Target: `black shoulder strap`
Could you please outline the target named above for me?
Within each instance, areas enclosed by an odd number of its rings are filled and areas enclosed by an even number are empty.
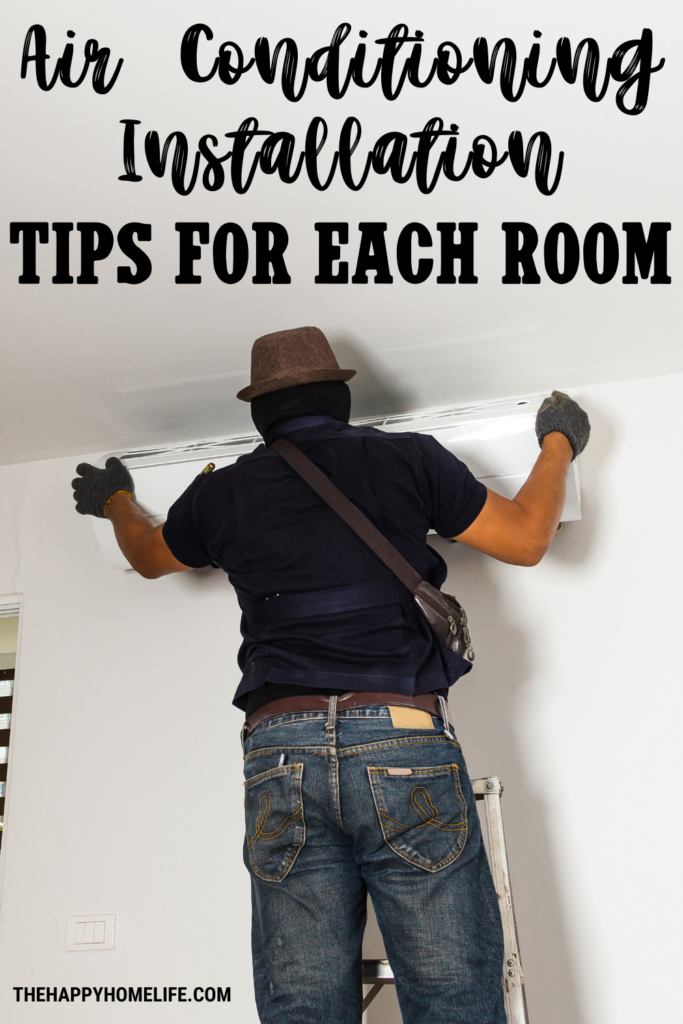
[[[351,528],[407,587],[414,594],[422,579],[416,571],[399,552],[356,506],[348,499],[310,459],[294,445],[284,439],[278,439],[269,446],[278,451],[288,463],[309,485]]]

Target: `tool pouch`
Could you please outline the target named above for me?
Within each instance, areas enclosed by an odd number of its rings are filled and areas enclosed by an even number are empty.
[[[422,579],[414,593],[414,601],[430,627],[437,641],[457,655],[470,662],[474,661],[475,656],[470,637],[465,610],[454,596],[443,593]]]

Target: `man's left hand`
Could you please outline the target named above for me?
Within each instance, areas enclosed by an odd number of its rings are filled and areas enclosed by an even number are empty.
[[[72,481],[76,511],[84,515],[91,515],[106,519],[105,508],[112,496],[119,491],[125,491],[131,498],[134,493],[134,484],[131,474],[119,459],[113,456],[107,460],[104,470],[83,462],[77,466],[76,472],[81,474]]]

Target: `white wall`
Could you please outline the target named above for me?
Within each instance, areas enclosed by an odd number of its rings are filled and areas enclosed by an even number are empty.
[[[248,876],[241,864],[242,798],[237,712],[231,707],[238,639],[236,601],[222,573],[208,570],[152,582],[108,569],[99,553],[90,522],[74,514],[69,484],[77,457],[0,469],[0,595],[25,595],[17,677],[0,922],[0,1013],[4,1022],[100,1022],[121,1017],[168,1023],[197,1019],[197,1009],[171,1006],[134,1011],[91,1005],[15,1006],[12,985],[232,985],[231,1007],[202,1006],[201,1020],[256,1021],[250,985]],[[682,440],[683,375],[588,387],[576,392],[590,413],[595,435],[582,460],[584,519],[558,536],[540,568],[507,567],[460,547],[439,541],[453,568],[448,584],[468,607],[477,651],[476,670],[456,688],[451,708],[473,774],[498,773],[507,785],[504,804],[532,1024],[627,1024],[676,1019],[680,996],[673,966],[681,960],[678,893],[679,625],[681,562],[677,515],[683,497],[675,452]],[[77,954],[64,952],[65,919],[70,913],[117,913],[117,950]],[[386,992],[368,1016],[375,1023],[396,1019]]]

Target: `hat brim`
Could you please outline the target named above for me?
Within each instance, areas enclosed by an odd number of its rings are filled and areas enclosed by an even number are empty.
[[[347,381],[356,375],[357,371],[352,369],[336,369],[328,367],[293,371],[283,371],[262,380],[257,384],[251,385],[239,391],[235,397],[245,402],[249,402],[260,395],[271,392],[303,384],[324,381]]]

